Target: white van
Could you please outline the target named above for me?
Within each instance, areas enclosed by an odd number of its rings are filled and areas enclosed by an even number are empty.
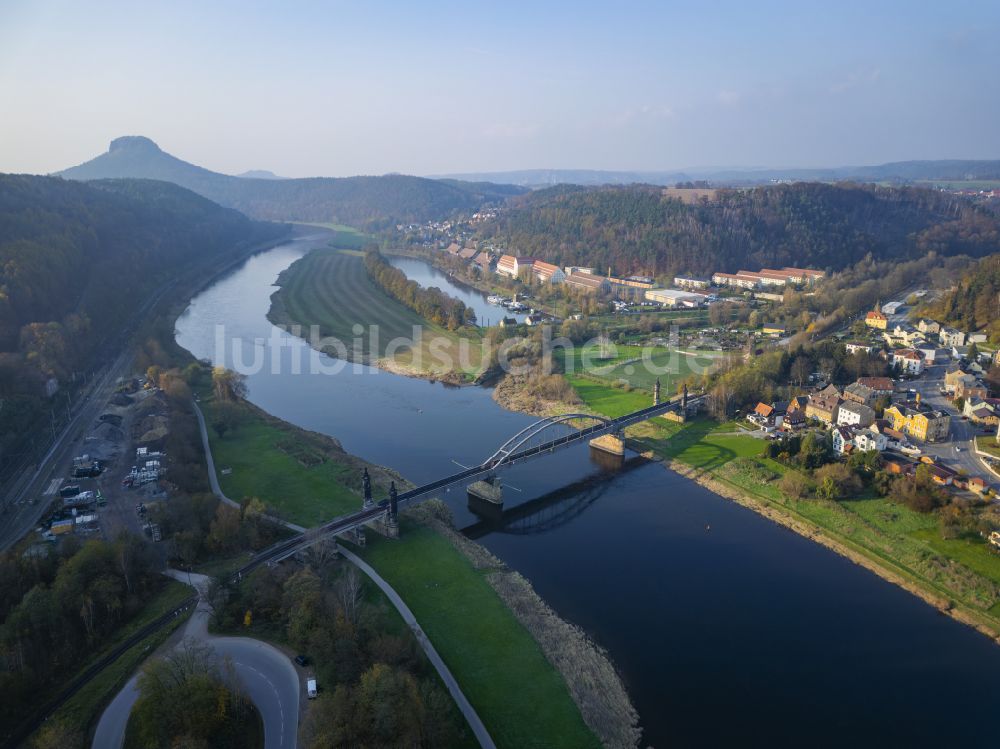
[[[313,699],[317,697],[317,683],[315,678],[309,678],[306,683],[307,689],[307,695],[309,699]]]

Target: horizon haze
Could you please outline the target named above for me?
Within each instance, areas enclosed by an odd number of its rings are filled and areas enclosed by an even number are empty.
[[[51,173],[91,158],[121,134],[141,134],[207,168],[232,175],[262,169],[284,177],[401,173],[424,175],[542,169],[669,171],[722,168],[818,168],[930,159],[987,159],[1000,157],[1000,102],[991,57],[1000,22],[1000,7],[970,1],[942,6],[771,3],[751,8],[727,1],[712,9],[640,3],[509,5],[500,11],[440,1],[416,7],[390,2],[356,7],[306,3],[291,14],[273,3],[195,5],[189,1],[157,8],[113,2],[84,6],[60,2],[12,2],[0,7],[0,79],[7,107],[0,124],[0,172]]]

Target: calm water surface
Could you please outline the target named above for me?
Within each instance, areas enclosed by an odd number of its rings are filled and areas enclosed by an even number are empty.
[[[717,746],[724,743],[754,746],[914,746],[997,745],[993,716],[1000,697],[1000,648],[900,590],[834,554],[654,464],[632,459],[626,468],[612,473],[592,462],[585,446],[563,451],[504,473],[506,508],[504,519],[485,523],[467,509],[465,494],[454,490],[445,497],[467,532],[532,581],[537,590],[560,614],[583,628],[607,650],[621,671],[641,715],[645,746]],[[294,359],[308,373],[310,362],[332,368],[337,364],[289,336],[277,335],[265,318],[277,273],[325,239],[319,235],[290,243],[255,257],[196,297],[177,324],[177,340],[196,356],[233,366],[233,346],[217,347],[218,327],[241,342],[243,362],[258,356],[263,367],[248,378],[251,401],[284,420],[337,437],[349,451],[397,470],[419,483],[481,461],[533,418],[499,409],[485,388],[451,388],[349,364],[336,374],[292,374]],[[404,270],[413,277],[438,271],[408,258]]]
[[[460,300],[467,306],[474,310],[479,325],[485,327],[497,325],[502,317],[513,317],[521,323],[527,314],[510,312],[504,308],[487,302],[488,295],[472,287],[455,280],[436,267],[420,259],[403,256],[388,256],[387,260],[395,267],[403,271],[409,278],[425,288],[435,287]]]

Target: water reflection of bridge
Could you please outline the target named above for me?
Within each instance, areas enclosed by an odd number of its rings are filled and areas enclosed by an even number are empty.
[[[493,533],[512,535],[533,535],[545,533],[568,523],[580,516],[605,493],[616,476],[649,463],[647,459],[637,455],[620,462],[614,469],[605,468],[601,473],[590,476],[544,495],[508,509],[501,509],[487,502],[476,501],[472,496],[468,507],[482,519],[462,530],[469,539],[476,540]]]

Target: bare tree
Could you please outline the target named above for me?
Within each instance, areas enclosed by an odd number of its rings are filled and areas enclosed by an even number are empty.
[[[355,567],[350,565],[338,582],[336,588],[336,596],[346,619],[353,624],[357,624],[362,592],[362,581]]]

